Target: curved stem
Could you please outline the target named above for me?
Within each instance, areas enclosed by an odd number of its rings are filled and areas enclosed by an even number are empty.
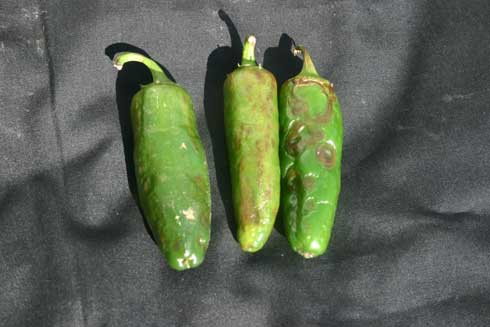
[[[116,53],[113,60],[113,64],[118,70],[122,69],[124,64],[128,62],[139,62],[145,65],[151,72],[154,83],[170,82],[170,81],[158,64],[154,61],[147,57],[138,53],[128,52],[119,52],[121,53]]]
[[[296,57],[297,56],[302,53],[303,59],[303,67],[301,73],[301,74],[306,75],[318,75],[318,73],[309,54],[303,46],[297,46],[293,49],[293,53]]]
[[[251,35],[246,38],[246,40],[243,48],[241,66],[255,66],[257,65],[255,59],[255,48],[256,40],[255,36]]]

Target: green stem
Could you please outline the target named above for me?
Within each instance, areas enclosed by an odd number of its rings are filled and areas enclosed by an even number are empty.
[[[149,58],[138,53],[128,52],[120,52],[115,55],[113,60],[113,64],[118,70],[122,69],[124,64],[128,62],[139,62],[145,65],[150,71],[152,75],[153,81],[155,83],[171,82],[170,81],[158,64],[154,61]]]
[[[318,76],[318,73],[309,54],[303,46],[297,46],[293,49],[293,53],[296,57],[297,56],[302,53],[303,59],[303,67],[301,73],[303,75],[313,75]]]
[[[242,56],[241,66],[255,66],[257,65],[255,59],[255,48],[256,40],[255,36],[251,35],[246,38],[246,40],[244,44]]]

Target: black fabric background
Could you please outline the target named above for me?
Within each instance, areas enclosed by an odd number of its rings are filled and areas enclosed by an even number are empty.
[[[490,112],[490,6],[488,1],[312,1],[196,0],[164,1],[49,1],[1,0],[0,13],[0,326],[490,326]],[[299,63],[288,54],[288,36],[309,49],[319,72],[333,82],[343,109],[345,131],[342,190],[333,236],[328,254],[308,262],[292,252],[283,236],[275,230],[263,251],[252,256],[241,252],[231,233],[229,185],[222,127],[221,82],[235,64],[238,51],[236,32],[242,38],[249,32],[258,36],[257,58],[282,81],[298,72]],[[127,158],[131,133],[127,126],[129,98],[150,75],[136,63],[118,74],[108,57],[126,48],[146,52],[166,68],[191,93],[210,168],[213,203],[212,238],[206,260],[200,268],[181,273],[170,270],[149,235],[131,193],[131,165]]]

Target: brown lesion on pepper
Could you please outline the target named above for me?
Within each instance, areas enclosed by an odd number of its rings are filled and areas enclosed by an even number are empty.
[[[255,145],[256,147],[256,152],[255,157],[257,160],[257,179],[261,179],[264,173],[264,160],[265,160],[264,156],[266,148],[266,144],[263,143],[267,141],[265,140],[257,140]]]
[[[326,93],[328,100],[327,107],[321,117],[323,119],[318,121],[322,123],[327,123],[330,121],[333,114],[333,107],[334,103],[338,100],[333,90],[333,84],[329,82],[327,89],[329,90],[327,94]]]
[[[294,156],[300,153],[304,150],[304,143],[302,142],[302,138],[300,134],[301,131],[305,126],[302,122],[298,121],[294,121],[289,130],[286,136],[286,143],[285,141],[286,150],[290,155]]]
[[[266,187],[262,194],[264,199],[270,200],[272,197],[272,188],[270,187]]]
[[[297,86],[304,86],[308,85],[315,84],[319,85],[324,91],[327,95],[334,92],[333,91],[333,84],[327,81],[315,78],[303,76],[299,76],[301,77],[294,78],[292,81],[294,85],[294,87],[293,88]]]
[[[265,83],[270,83],[272,86],[277,87],[277,84],[276,79],[272,73],[265,69],[263,69],[260,65],[259,67],[261,68],[255,69],[253,70],[258,79],[261,80],[263,79],[266,80]]]
[[[327,106],[324,111],[324,112],[320,114],[315,117],[315,121],[318,123],[326,124],[327,123],[330,121],[333,113],[333,97],[331,94],[330,96],[326,96],[328,97],[328,101]]]
[[[194,152],[200,152],[202,148],[202,144],[201,144],[199,135],[196,134],[194,134],[198,132],[194,132],[193,134],[190,134],[190,137]]]
[[[271,111],[270,109],[271,107],[272,106],[268,105],[269,100],[267,100],[265,104],[263,104],[259,107],[257,108],[261,115],[264,115],[265,117],[270,115]]]
[[[260,186],[259,187],[263,198],[268,200],[271,199],[273,191],[269,181],[268,177],[265,172],[265,168],[268,163],[264,156],[266,152],[270,152],[271,148],[269,148],[269,141],[266,139],[261,139],[256,141],[256,146],[257,154],[256,152],[257,164],[257,180]]]
[[[326,83],[328,82],[323,83],[325,84],[329,92],[329,94],[334,94],[332,95],[336,94],[334,92],[334,84],[330,82]]]
[[[315,186],[316,178],[312,176],[305,176],[304,178],[303,176],[302,183],[303,186],[306,190],[310,190]]]
[[[182,245],[181,239],[177,238],[172,242],[172,247],[173,251],[177,252],[181,249]]]
[[[291,190],[295,190],[296,188],[296,180],[298,176],[298,175],[295,169],[293,168],[289,168],[287,171],[285,181],[286,179],[286,184],[287,188]]]
[[[197,208],[198,221],[201,227],[207,228],[210,226],[211,222],[211,210],[210,206],[206,204],[207,205],[203,205]]]
[[[335,147],[332,145],[328,143],[321,143],[316,149],[316,155],[319,160],[326,168],[330,168],[334,167],[336,158],[336,154]]]
[[[252,128],[251,127],[243,124],[233,136],[233,147],[235,151],[239,151],[240,148],[241,150],[241,144],[242,140],[247,138],[252,132]]]
[[[163,245],[161,246],[166,247],[166,240],[163,235],[163,233],[159,233],[159,239],[160,245]]]
[[[207,229],[210,225],[211,222],[210,207],[206,205],[205,206],[199,207],[198,206],[196,212],[198,219],[198,223],[201,228]]]
[[[292,88],[292,97],[288,98],[288,104],[292,104],[292,113],[296,115],[306,113],[306,120],[310,121],[314,123],[320,123],[324,124],[330,122],[333,112],[333,105],[336,100],[335,94],[333,90],[333,84],[327,81],[309,77],[297,77],[292,80],[293,85]],[[315,84],[320,86],[323,92],[327,98],[327,105],[323,113],[315,117],[311,117],[308,115],[306,103],[304,109],[296,103],[305,103],[297,99],[298,97],[295,92],[298,87],[301,87],[310,85]]]
[[[301,115],[307,112],[307,105],[305,104],[301,104],[303,105],[293,106],[292,109],[292,113],[297,116]]]
[[[268,92],[265,98],[266,98],[267,103],[272,103],[274,99],[274,96],[272,92],[273,91],[269,92]],[[270,106],[264,106],[264,111],[268,112],[270,108]]]
[[[260,218],[256,207],[255,206],[250,192],[248,192],[248,194],[242,198],[241,202],[241,206],[239,210],[239,224],[246,226],[251,224],[255,224],[256,225],[260,223],[259,218]]]
[[[197,215],[200,221],[203,226],[209,226],[210,222],[210,218],[209,215],[203,214],[210,211],[210,207],[206,200],[203,200],[201,205],[196,206],[197,210]],[[193,178],[196,186],[197,196],[200,197],[207,197],[208,193],[208,188],[209,186],[204,177],[200,175],[198,175]]]
[[[299,116],[303,114],[307,113],[308,108],[307,104],[303,101],[299,100],[296,96],[288,96],[287,99],[288,107],[291,108],[291,113],[296,116]]]
[[[303,206],[303,210],[307,212],[310,212],[314,210],[316,206],[315,200],[312,198],[307,198],[304,202]]]
[[[277,145],[276,138],[274,137],[270,137],[269,140],[269,145],[271,148],[272,149],[276,149]]]
[[[286,137],[285,147],[287,152],[292,156],[296,156],[300,154],[308,147],[316,144],[321,141],[324,137],[324,133],[319,129],[314,129],[308,130],[304,123],[300,121],[295,121],[290,128],[288,133]],[[305,132],[301,132],[305,129]]]
[[[307,141],[306,140],[306,145],[313,145],[319,142],[324,138],[324,134],[322,130],[316,129],[312,130],[314,131],[310,131],[310,135]]]
[[[259,217],[253,196],[252,187],[248,179],[244,178],[239,180],[238,186],[240,199],[239,200],[239,206],[237,212],[237,218],[239,225],[259,224]],[[241,173],[244,169],[245,162],[241,161],[239,168]]]
[[[252,69],[251,72],[256,78],[257,80],[261,80],[265,77],[262,71],[258,69]]]
[[[203,177],[204,176],[198,175],[194,177],[194,181],[198,189],[200,189],[202,191],[207,191],[207,186]]]

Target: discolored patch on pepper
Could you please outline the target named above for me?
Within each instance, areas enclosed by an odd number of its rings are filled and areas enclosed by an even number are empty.
[[[285,147],[286,145],[286,150],[290,155],[294,156],[298,154],[303,151],[303,146],[302,141],[301,132],[304,128],[304,124],[302,122],[298,121],[294,121],[289,130],[286,136],[286,140]]]
[[[243,188],[242,200],[240,205],[239,214],[242,219],[241,224],[242,226],[255,225],[259,224],[259,216],[257,213],[255,202],[253,196],[252,189],[248,185],[244,185]]]
[[[327,81],[318,79],[319,78],[314,77],[300,76],[301,77],[296,77],[292,79],[292,83],[293,83],[295,87],[308,86],[312,84],[315,84],[320,86],[324,91],[327,94],[333,93],[333,84]]]
[[[265,78],[264,74],[261,71],[257,69],[252,69],[254,70],[251,70],[252,75],[254,76],[257,83],[259,83]]]
[[[173,241],[172,246],[173,251],[178,252],[181,248],[181,240],[178,238]]]
[[[268,94],[267,94],[265,98],[266,98],[267,101],[270,102],[274,101],[274,95],[270,93]],[[263,110],[267,112],[269,109],[266,105],[265,107],[264,105]]]
[[[292,113],[297,116],[299,116],[306,113],[307,111],[307,105],[305,103],[301,103],[301,104],[296,105],[292,107]]]
[[[268,144],[267,140],[257,140],[256,143],[256,157],[260,159],[257,162],[257,179],[261,181],[264,177],[265,172],[266,174],[265,167],[263,167],[267,164],[266,160],[260,160],[264,155],[265,152],[268,145]]]
[[[199,189],[202,191],[206,191],[207,190],[209,186],[204,178],[200,175],[196,175],[195,177],[194,175],[194,180],[197,187]]]
[[[327,143],[321,143],[316,149],[316,155],[317,157],[320,161],[326,168],[330,168],[334,167],[335,163],[335,149],[331,144]]]
[[[266,199],[267,198],[272,196],[273,192],[273,190],[269,187],[267,188],[263,191],[263,194]]]
[[[166,246],[166,238],[162,235],[164,234],[160,234],[159,237],[158,242],[159,240],[159,242],[162,246]]]
[[[296,181],[298,177],[296,170],[293,168],[289,168],[286,175],[285,180],[286,178],[286,184],[289,189],[295,189],[296,187]]]
[[[307,113],[308,109],[307,103],[298,99],[298,98],[294,96],[291,96],[287,98],[288,104],[288,106],[290,109],[291,114],[295,116],[300,116],[305,113]]]
[[[327,95],[328,100],[327,101],[327,105],[323,112],[323,113],[320,114],[314,117],[314,121],[315,119],[317,123],[324,124],[328,123],[331,119],[333,112],[333,101],[332,97]]]
[[[300,77],[298,78],[293,78],[291,81],[293,84],[290,97],[288,97],[288,102],[293,103],[292,107],[292,111],[294,115],[299,115],[303,114],[305,119],[307,123],[315,124],[316,123],[320,123],[327,124],[331,119],[333,111],[333,105],[336,100],[336,96],[333,92],[333,88],[332,84],[327,81],[322,81],[314,78],[308,77]],[[327,103],[325,108],[322,113],[315,116],[311,117],[309,112],[307,103],[298,96],[296,90],[299,87],[306,87],[312,85],[319,85],[327,99]]]
[[[234,135],[233,140],[234,151],[239,151],[242,145],[243,140],[245,140],[249,138],[249,137],[253,132],[252,126],[251,126],[247,124],[242,124],[237,130]]]
[[[197,134],[191,136],[190,140],[193,146],[193,150],[196,151],[203,151],[202,144],[200,138]],[[180,145],[179,148],[180,150]],[[195,132],[197,133],[197,131]]]
[[[305,213],[308,213],[314,210],[316,206],[316,203],[314,199],[312,198],[307,198],[304,202],[303,209]]]
[[[302,180],[302,182],[304,189],[309,190],[313,189],[314,185],[315,187],[316,178],[312,176],[305,176]]]
[[[297,156],[303,152],[308,147],[316,144],[323,139],[324,136],[321,130],[312,128],[306,128],[307,124],[308,123],[298,120],[293,122],[287,133],[285,147],[286,145],[286,151],[293,157]]]

